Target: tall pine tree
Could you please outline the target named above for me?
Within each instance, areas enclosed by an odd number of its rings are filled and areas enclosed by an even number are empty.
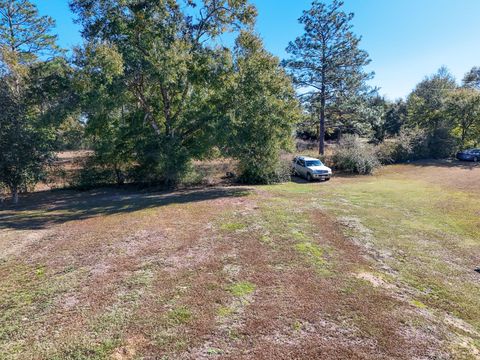
[[[351,22],[353,14],[342,11],[343,1],[335,0],[330,5],[314,0],[310,10],[305,11],[298,21],[304,25],[305,33],[289,44],[287,51],[292,57],[283,63],[289,70],[297,86],[305,91],[304,95],[319,115],[319,152],[323,155],[325,148],[325,122],[327,106],[352,93],[356,94],[364,88],[365,81],[371,78],[372,74],[364,71],[364,67],[370,63],[368,53],[358,48],[361,38],[353,34]]]
[[[50,109],[59,104],[54,94],[59,84],[58,77],[66,67],[66,63],[58,60],[50,61],[57,53],[56,38],[51,32],[55,22],[48,16],[40,16],[34,4],[27,0],[0,0],[0,106],[2,110],[0,114],[0,182],[10,189],[14,203],[18,202],[18,193],[33,184],[41,178],[43,167],[50,157],[52,134],[44,124]],[[44,85],[48,87],[45,91],[40,88]]]

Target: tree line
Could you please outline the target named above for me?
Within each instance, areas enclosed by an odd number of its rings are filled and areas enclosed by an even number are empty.
[[[352,26],[353,15],[344,11],[342,1],[335,0],[328,4],[315,0],[299,19],[305,33],[288,44],[288,58],[281,61],[266,50],[261,39],[254,29],[257,9],[246,0],[70,0],[70,7],[81,27],[83,45],[67,50],[59,48],[52,18],[40,15],[35,5],[28,0],[0,0],[0,184],[9,189],[15,203],[19,195],[42,179],[55,158],[55,151],[88,143],[94,154],[82,175],[95,181],[176,184],[189,173],[193,160],[207,159],[221,155],[238,160],[239,180],[250,183],[268,183],[280,180],[284,174],[279,154],[292,148],[295,134],[318,139],[320,154],[325,152],[325,139],[340,138],[342,134],[357,134],[377,144],[412,133],[423,140],[421,156],[447,157],[459,146],[477,145],[479,139],[480,71],[476,67],[466,75],[462,85],[458,85],[445,69],[421,82],[405,101],[390,102],[378,95],[378,90],[367,84],[374,74],[365,70],[370,61],[368,53],[360,48],[361,37],[354,34]],[[225,46],[221,38],[227,34],[235,36],[234,46]]]

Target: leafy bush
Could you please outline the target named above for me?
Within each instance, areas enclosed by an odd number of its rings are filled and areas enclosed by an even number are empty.
[[[123,170],[123,171],[110,164],[105,164],[96,156],[95,156],[88,159],[85,163],[82,169],[73,179],[71,183],[72,186],[79,189],[84,190],[102,186],[121,185],[126,182],[130,175],[127,171]]]
[[[385,140],[385,141],[377,146],[376,151],[377,156],[381,163],[386,164],[403,162],[413,160],[424,159],[429,157],[430,153],[428,146],[428,141],[426,137],[425,131],[417,128],[402,128],[397,136],[393,138]]]
[[[238,179],[240,183],[253,184],[271,184],[289,181],[291,177],[291,163],[286,160],[276,160],[273,156],[272,158],[259,162],[240,162],[239,167],[239,171],[240,175]]]
[[[72,183],[73,187],[82,190],[86,190],[91,189],[96,187],[107,186],[112,185],[116,183],[115,173],[114,173],[113,169],[106,167],[101,167],[89,166],[81,171],[74,179]]]
[[[381,165],[376,153],[375,149],[372,145],[362,142],[357,135],[344,135],[334,152],[332,159],[336,169],[349,173],[364,174],[370,174]]]

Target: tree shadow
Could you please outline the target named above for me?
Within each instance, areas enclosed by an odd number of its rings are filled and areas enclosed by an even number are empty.
[[[414,166],[423,167],[435,167],[454,168],[458,168],[468,170],[472,170],[480,168],[480,163],[471,162],[467,161],[462,161],[454,159],[448,160],[419,160],[410,162],[405,164]]]
[[[310,182],[304,178],[297,176],[292,175],[291,178],[291,182],[298,184],[308,184],[321,183],[325,183],[328,181],[318,180],[313,180]],[[343,177],[343,175],[334,175],[337,177]]]
[[[252,191],[248,188],[230,187],[214,188],[190,190],[156,192],[134,191],[130,189],[112,189],[108,188],[82,192],[73,190],[48,191],[33,193],[21,198],[21,203],[16,206],[9,204],[0,207],[0,229],[13,229],[24,230],[43,229],[49,226],[75,220],[82,220],[98,216],[128,213],[151,208],[156,208],[172,204],[180,204],[200,202],[222,198],[241,197],[248,195]]]
[[[309,182],[305,179],[301,177],[294,175],[292,175],[291,178],[291,182],[299,184],[308,184]]]

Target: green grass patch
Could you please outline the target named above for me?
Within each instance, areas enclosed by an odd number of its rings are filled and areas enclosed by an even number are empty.
[[[177,307],[177,308],[170,310],[167,315],[169,323],[176,325],[185,324],[189,322],[192,318],[193,316],[191,311],[186,307]]]
[[[412,300],[411,303],[414,306],[420,309],[424,309],[428,307],[423,303],[420,301],[416,300]]]
[[[312,265],[316,266],[322,273],[327,274],[328,272],[326,268],[327,262],[324,257],[324,250],[320,246],[315,244],[311,242],[302,242],[295,244],[295,250],[306,257]]]
[[[238,223],[233,222],[229,223],[226,223],[222,224],[220,228],[225,231],[229,231],[232,232],[245,229],[246,227],[246,225],[242,223]]]
[[[221,317],[227,317],[231,316],[234,312],[234,310],[232,307],[226,306],[220,306],[217,311],[217,315]]]
[[[233,295],[237,297],[244,297],[249,295],[253,293],[256,289],[256,285],[250,282],[246,281],[241,281],[243,282],[238,282],[233,284],[228,287],[228,291]]]
[[[50,360],[101,360],[110,358],[112,353],[121,343],[120,339],[103,339],[100,343],[92,342],[74,342],[66,344],[66,347],[48,357]]]

